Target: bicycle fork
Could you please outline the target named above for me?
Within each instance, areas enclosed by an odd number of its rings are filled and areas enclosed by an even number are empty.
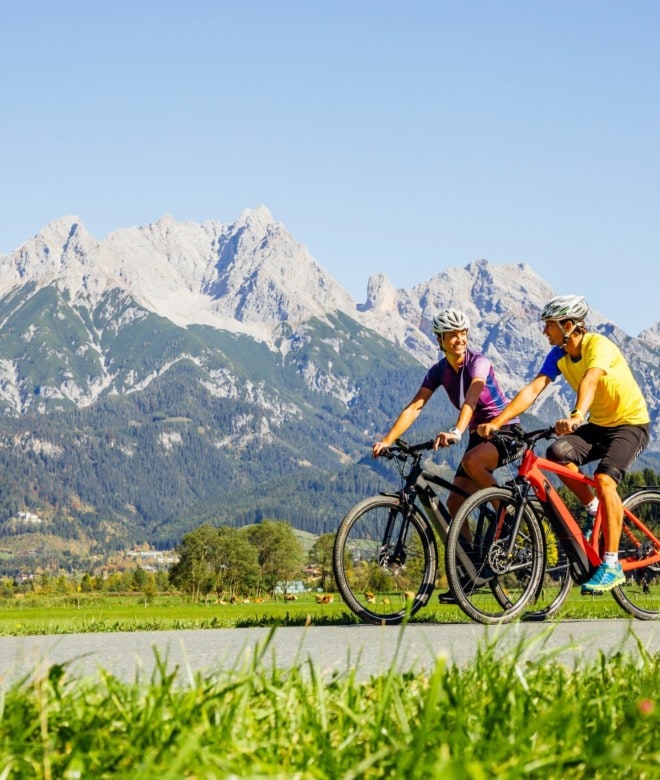
[[[385,531],[377,558],[378,565],[394,571],[406,565],[406,552],[407,539],[413,510],[413,506],[402,489],[397,495],[405,509],[402,513],[398,507],[392,507],[389,511]],[[400,515],[401,521],[397,530],[397,519]]]
[[[489,563],[494,572],[503,574],[526,568],[529,562],[525,560],[518,560],[520,548],[520,531],[526,507],[531,506],[529,495],[531,487],[528,482],[516,482],[511,483],[513,498],[513,504],[505,504],[501,502],[495,509],[494,522],[491,522],[488,533],[490,537],[489,544]]]

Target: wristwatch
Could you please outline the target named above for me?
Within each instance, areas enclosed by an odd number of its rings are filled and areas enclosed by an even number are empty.
[[[447,432],[456,435],[459,440],[462,438],[462,434],[458,428],[457,427],[453,427]]]

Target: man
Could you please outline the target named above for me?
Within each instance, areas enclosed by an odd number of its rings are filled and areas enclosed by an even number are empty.
[[[434,449],[449,446],[460,441],[465,431],[470,431],[467,447],[453,480],[453,484],[470,494],[479,489],[497,484],[491,472],[514,457],[504,447],[479,437],[475,431],[478,424],[491,420],[505,408],[507,401],[499,386],[489,359],[467,348],[469,320],[463,312],[450,308],[439,312],[433,319],[433,329],[444,357],[429,369],[418,391],[410,402],[401,412],[387,435],[373,444],[372,451],[375,458],[402,436],[418,417],[422,409],[438,387],[444,387],[450,401],[459,411],[455,426],[448,431],[438,433],[434,442]],[[457,493],[450,493],[447,499],[447,509],[453,518],[465,499]],[[448,593],[439,595],[441,603],[453,603],[452,595]],[[519,422],[511,416],[510,422]]]
[[[591,579],[582,586],[582,594],[597,594],[609,591],[625,582],[618,554],[623,518],[623,505],[617,490],[618,484],[634,460],[649,443],[649,415],[643,395],[618,347],[604,336],[587,332],[584,321],[589,309],[584,297],[569,295],[552,298],[543,309],[544,333],[552,347],[535,379],[523,388],[496,418],[477,427],[479,434],[486,437],[513,418],[527,410],[545,388],[561,373],[576,393],[575,406],[569,416],[556,420],[555,429],[560,438],[548,448],[547,457],[577,472],[582,464],[599,461],[595,471],[596,493],[601,506],[604,520],[605,553],[603,560]],[[593,496],[588,486],[566,479],[565,483],[586,507],[592,502]],[[589,412],[589,422],[583,425]]]

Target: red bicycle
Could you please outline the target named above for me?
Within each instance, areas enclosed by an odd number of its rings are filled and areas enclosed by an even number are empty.
[[[591,533],[585,533],[551,481],[550,475],[564,476],[594,486],[594,479],[537,455],[533,449],[538,441],[555,437],[554,427],[529,432],[497,431],[491,435],[513,446],[526,445],[515,479],[503,485],[479,491],[466,500],[451,523],[445,549],[447,576],[459,606],[470,618],[482,623],[502,623],[524,614],[530,604],[537,600],[545,587],[552,587],[556,593],[551,612],[559,608],[569,593],[571,587],[557,587],[557,581],[549,582],[552,572],[567,572],[574,583],[582,584],[588,580],[602,561],[602,515],[598,511]],[[623,525],[619,550],[619,557],[627,582],[612,590],[612,596],[624,610],[638,619],[651,620],[660,618],[660,488],[646,487],[625,498]],[[476,587],[466,580],[461,561],[467,543],[470,547],[471,559],[483,583],[496,576],[500,582],[515,584],[518,597],[514,605],[493,597],[492,590],[485,586]],[[542,555],[547,565],[541,568],[520,566],[520,544],[517,549],[514,542],[523,532],[526,554],[535,557]],[[539,526],[541,533],[526,534],[524,529]],[[538,613],[538,617],[548,617],[547,610]],[[536,549],[540,537],[543,550]],[[521,584],[525,591],[520,595]]]

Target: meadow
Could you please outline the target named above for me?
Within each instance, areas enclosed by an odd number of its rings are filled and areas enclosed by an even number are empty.
[[[303,594],[294,601],[286,601],[282,598],[255,603],[219,604],[212,600],[196,603],[176,594],[160,595],[148,600],[139,594],[116,595],[92,593],[83,593],[75,595],[27,594],[21,598],[0,599],[0,636],[127,631],[193,629],[289,625],[343,625],[357,622],[357,618],[345,606],[337,594],[332,603],[318,604],[314,594]],[[610,596],[585,598],[579,595],[579,588],[575,588],[556,619],[627,618]],[[457,606],[442,605],[433,601],[413,618],[411,622],[442,623],[470,622]]]

